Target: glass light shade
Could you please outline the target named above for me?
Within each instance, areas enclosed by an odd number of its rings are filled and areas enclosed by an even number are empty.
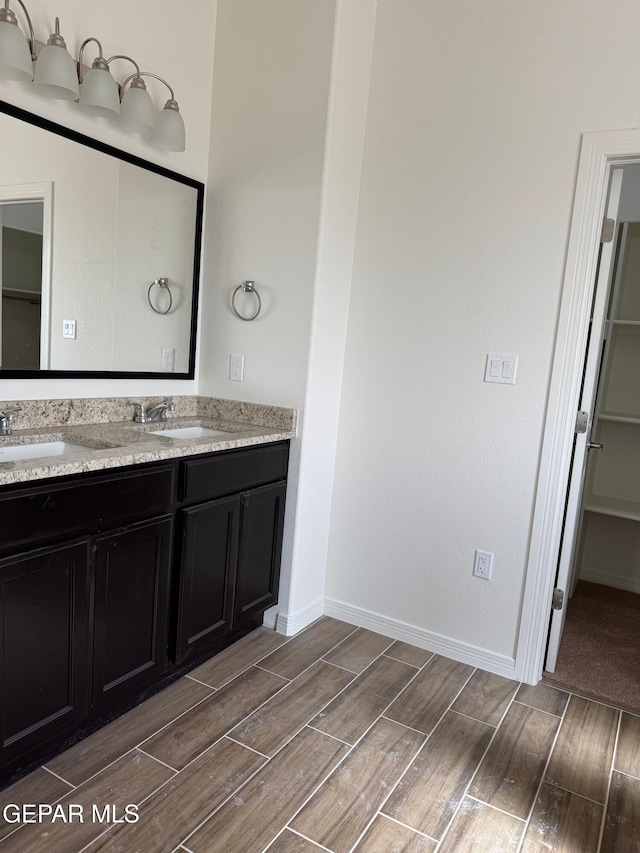
[[[151,97],[145,88],[129,87],[124,96],[121,103],[119,125],[128,132],[141,134],[145,139],[149,139],[153,133],[156,125],[156,112]]]
[[[54,44],[47,44],[42,49],[35,64],[34,87],[38,93],[53,99],[64,100],[76,100],[79,96],[79,87],[76,69],[76,64],[65,48]]]
[[[0,78],[5,79],[29,82],[33,79],[33,67],[31,53],[26,39],[22,32],[16,24],[6,21],[0,21]]]
[[[79,107],[87,114],[99,117],[116,118],[120,115],[120,104],[118,84],[107,69],[91,68],[86,73],[80,88]]]
[[[185,127],[184,122],[180,113],[177,109],[164,106],[158,117],[155,132],[151,140],[151,144],[160,149],[175,152],[183,152],[185,149]]]

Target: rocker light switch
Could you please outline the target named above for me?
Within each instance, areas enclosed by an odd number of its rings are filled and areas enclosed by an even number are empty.
[[[505,384],[515,384],[515,381],[518,358],[517,354],[489,353],[487,358],[484,381]]]
[[[76,320],[63,320],[63,338],[68,339],[76,339]]]

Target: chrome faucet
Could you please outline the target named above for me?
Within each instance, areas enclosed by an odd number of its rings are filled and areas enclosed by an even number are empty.
[[[165,398],[165,399],[148,409],[144,403],[133,401],[128,402],[136,408],[134,419],[135,423],[149,423],[166,422],[167,418],[167,412],[171,412],[175,411],[175,403],[173,399]]]
[[[7,407],[2,411],[0,413],[0,435],[6,436],[12,434],[12,428],[15,423],[18,413],[22,410],[18,405],[13,407]]]

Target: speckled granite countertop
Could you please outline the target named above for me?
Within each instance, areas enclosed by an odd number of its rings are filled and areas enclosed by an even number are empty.
[[[29,428],[15,429],[11,436],[0,437],[0,486],[43,479],[188,456],[290,439],[296,436],[297,414],[295,410],[203,398],[176,398],[176,415],[168,417],[166,423],[137,424],[132,421],[111,422],[108,417],[127,412],[112,400],[104,401],[103,408],[94,399],[92,406],[86,401],[29,401],[21,403]],[[61,441],[75,445],[62,455],[9,461],[2,461],[2,449],[10,446]],[[184,439],[151,434],[157,431],[193,426],[199,426],[225,431],[226,435]],[[78,413],[80,409],[97,422],[84,422]]]

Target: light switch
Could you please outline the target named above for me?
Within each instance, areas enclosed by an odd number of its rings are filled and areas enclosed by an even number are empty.
[[[505,384],[515,384],[516,372],[518,360],[518,355],[514,354],[494,353],[488,353],[487,358],[484,381]]]
[[[76,339],[76,320],[63,320],[63,333],[62,337],[66,339]]]

